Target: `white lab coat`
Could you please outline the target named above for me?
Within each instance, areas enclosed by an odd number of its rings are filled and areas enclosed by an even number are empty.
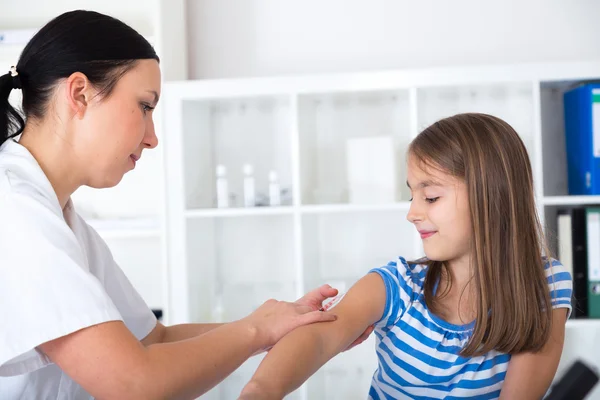
[[[71,202],[62,210],[52,187],[39,165],[26,148],[9,139],[0,148],[0,399],[90,399],[90,395],[66,375],[42,353],[36,349],[38,345],[81,329],[108,321],[121,320],[140,341],[156,326],[156,318],[115,262],[106,244],[99,236],[75,211]]]

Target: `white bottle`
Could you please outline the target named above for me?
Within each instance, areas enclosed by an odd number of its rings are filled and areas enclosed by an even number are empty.
[[[253,174],[253,167],[247,163],[243,167],[243,173],[244,177],[243,179],[244,201],[244,207],[255,207],[255,184]]]
[[[270,206],[281,206],[281,196],[277,173],[274,171],[270,171],[269,176],[269,202]]]
[[[228,183],[226,177],[226,167],[222,165],[217,165],[216,170],[216,183],[217,205],[218,208],[225,208],[229,207],[229,196]]]

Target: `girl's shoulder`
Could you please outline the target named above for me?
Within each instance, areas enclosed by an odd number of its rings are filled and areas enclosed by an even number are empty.
[[[426,275],[428,264],[428,260],[424,258],[416,260],[407,261],[405,257],[400,256],[395,260],[391,261],[385,266],[375,270],[382,270],[392,274],[395,278],[408,284],[414,287],[422,287]]]
[[[557,259],[549,257],[542,257],[545,272],[547,277],[553,277],[557,280],[568,280],[572,279],[570,270],[567,266],[563,265],[561,261]]]

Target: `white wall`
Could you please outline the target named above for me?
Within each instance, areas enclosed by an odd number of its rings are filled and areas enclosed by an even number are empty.
[[[156,1],[152,0],[144,1],[94,0],[55,0],[51,1],[31,0],[0,0],[0,29],[38,29],[51,19],[64,12],[76,9],[86,9],[108,14],[118,18],[131,25],[143,35],[154,34],[153,29],[154,8]]]
[[[498,0],[494,1],[468,0],[246,0],[188,0],[189,78],[212,78],[313,73],[467,64],[600,59],[600,2],[596,0]]]

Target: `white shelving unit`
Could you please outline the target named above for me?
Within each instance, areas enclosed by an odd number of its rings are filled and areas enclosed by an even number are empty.
[[[548,196],[544,197],[543,202],[545,206],[562,206],[577,205],[596,204],[600,204],[600,196],[591,195],[589,196],[574,195],[572,196]]]
[[[227,321],[245,316],[270,297],[292,301],[321,283],[329,283],[345,291],[371,268],[380,266],[399,255],[412,258],[423,256],[420,238],[405,219],[409,206],[409,195],[405,187],[405,148],[421,129],[438,119],[460,112],[487,112],[509,121],[522,136],[532,159],[539,213],[550,233],[556,229],[556,209],[564,205],[600,203],[600,196],[567,196],[562,93],[575,84],[600,77],[600,61],[562,64],[535,64],[393,71],[353,74],[168,83],[163,92],[168,136],[164,143],[167,171],[167,219],[169,266],[168,323]],[[349,138],[391,136],[395,147],[399,185],[394,201],[383,204],[350,204],[348,195],[345,146]],[[364,399],[376,364],[372,338],[366,343],[333,359],[289,398]],[[254,164],[258,193],[265,193],[268,170],[278,171],[283,187],[291,191],[291,202],[282,207],[240,208],[242,164]],[[567,363],[580,356],[600,366],[600,348],[592,342],[600,332],[600,321],[569,321],[561,372]],[[224,399],[236,397],[262,358],[256,356],[203,398]],[[215,209],[215,165],[226,165],[234,205],[228,209]],[[550,246],[556,248],[555,235],[550,234]],[[580,341],[593,347],[580,347]]]
[[[166,294],[167,284],[164,211],[164,165],[161,149],[145,152],[135,171],[127,174],[119,185],[113,188],[101,190],[82,188],[74,194],[73,200],[78,211],[99,233],[107,242],[116,260],[151,308],[166,309]],[[15,65],[26,43],[32,35],[48,21],[66,11],[84,8],[111,15],[129,24],[152,43],[161,59],[162,81],[187,79],[187,48],[185,24],[185,0],[161,0],[117,2],[89,0],[83,6],[78,0],[61,0],[50,2],[39,0],[27,0],[18,7],[4,8],[0,20],[0,75],[9,71],[10,66]],[[154,113],[155,125],[160,142],[164,139],[162,132],[162,109],[160,103]],[[13,91],[10,98],[15,104],[20,105],[20,91]]]

